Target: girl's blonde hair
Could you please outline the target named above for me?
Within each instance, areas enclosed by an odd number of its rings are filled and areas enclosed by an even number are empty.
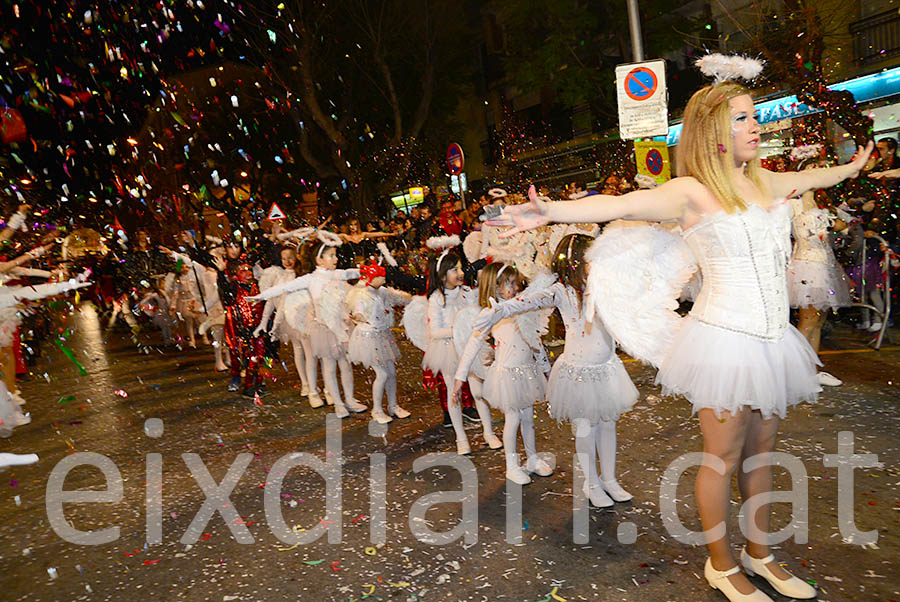
[[[677,176],[693,176],[714,194],[727,214],[746,209],[748,205],[737,192],[734,179],[733,158],[734,151],[731,130],[731,113],[730,100],[743,95],[750,95],[749,90],[742,85],[730,81],[703,87],[691,97],[685,109],[681,137],[678,147]],[[747,162],[747,175],[763,194],[768,194],[762,179],[760,158]]]
[[[499,262],[494,262],[484,267],[479,276],[479,305],[482,307],[490,307],[490,297],[500,300],[498,292],[503,283],[510,282],[517,282],[520,278],[519,272],[512,266]]]

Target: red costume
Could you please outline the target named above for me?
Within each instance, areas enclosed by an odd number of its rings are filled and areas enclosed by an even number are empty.
[[[226,269],[219,272],[218,279],[219,296],[226,311],[224,330],[226,341],[231,354],[231,378],[239,377],[241,369],[245,370],[245,388],[258,386],[258,376],[259,362],[265,355],[265,345],[263,337],[253,337],[253,332],[261,321],[264,305],[247,299],[260,293],[251,265],[244,254],[237,259],[227,259]]]

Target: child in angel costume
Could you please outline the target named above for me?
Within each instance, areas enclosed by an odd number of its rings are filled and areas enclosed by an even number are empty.
[[[848,279],[843,269],[836,259],[830,242],[829,231],[837,217],[827,210],[817,207],[814,192],[808,191],[799,197],[791,199],[793,214],[791,224],[794,241],[793,253],[787,272],[790,307],[798,308],[799,320],[798,329],[809,341],[814,351],[818,353],[822,328],[830,311],[849,306],[851,302]],[[810,169],[817,168],[821,145],[811,145],[806,147],[796,147],[791,154],[792,158],[800,163],[800,168]],[[828,386],[839,386],[843,382],[827,372],[820,371],[817,376],[819,383]]]
[[[430,370],[444,382],[447,392],[451,391],[460,355],[468,337],[468,332],[463,336],[455,336],[457,316],[463,309],[470,308],[477,310],[476,294],[464,282],[464,275],[460,256],[451,250],[459,244],[459,237],[449,237],[441,254],[430,257],[427,297],[418,297],[408,305],[403,317],[403,324],[409,339],[417,346],[425,351],[422,364],[424,369]],[[490,410],[481,395],[481,381],[474,377],[467,380],[482,427],[485,440],[491,449],[502,448],[502,442],[493,434]],[[448,412],[455,433],[458,453],[463,456],[472,452],[464,429],[461,405],[448,397]]]
[[[218,272],[214,265],[226,252],[222,246],[215,246],[207,251],[196,249],[191,234],[186,232],[183,239],[191,255],[179,253],[163,247],[159,249],[169,255],[176,263],[180,262],[188,269],[188,278],[193,277],[199,285],[196,291],[197,297],[201,296],[197,320],[201,320],[198,329],[199,334],[204,335],[211,331],[213,336],[214,364],[217,373],[229,370],[231,359],[230,347],[226,345],[225,329],[226,311],[221,301],[218,286]],[[220,245],[222,241],[208,236],[215,245]]]
[[[314,271],[279,285],[274,286],[252,298],[258,302],[299,291],[307,291],[311,299],[311,306],[307,328],[312,356],[321,360],[325,387],[334,403],[335,415],[344,419],[351,412],[364,412],[367,407],[354,399],[352,368],[347,358],[346,349],[349,337],[342,315],[343,300],[350,287],[345,281],[359,278],[359,269],[336,269],[337,261],[336,247],[340,246],[341,240],[336,234],[322,230],[317,230],[318,240],[312,251],[316,267]],[[322,401],[310,388],[310,404],[320,408]],[[307,372],[308,383],[315,383],[315,363],[312,362],[312,373]],[[345,400],[341,397],[337,379],[338,367],[340,371]],[[310,367],[308,360],[305,366]]]
[[[455,373],[455,383],[451,399],[457,401],[463,385],[474,366],[485,366],[489,349],[484,343],[489,335],[493,337],[495,344],[493,361],[483,371],[482,395],[492,407],[504,413],[503,443],[506,455],[506,477],[521,486],[531,482],[528,472],[549,477],[554,471],[536,452],[533,404],[546,398],[546,374],[549,370],[549,362],[539,337],[547,324],[535,311],[512,317],[495,320],[474,330],[465,346]],[[509,264],[494,262],[484,268],[479,278],[479,307],[491,307],[491,299],[511,300],[519,291],[520,273]],[[524,470],[520,465],[516,451],[518,433],[521,432],[527,460]],[[536,286],[542,289],[545,282]]]
[[[365,265],[360,268],[361,280],[348,294],[344,302],[353,326],[348,345],[348,357],[353,364],[360,364],[376,372],[372,387],[373,402],[372,419],[383,424],[391,422],[393,418],[407,418],[411,414],[398,404],[397,395],[396,363],[400,358],[400,353],[391,330],[394,324],[394,307],[407,305],[413,298],[410,294],[384,286],[386,271],[381,265]],[[382,399],[386,394],[388,402],[386,414],[383,408]]]
[[[312,407],[316,408],[324,405],[317,393],[314,399],[310,393],[315,390],[316,361],[314,356],[307,357],[303,339],[309,340],[306,326],[308,322],[308,314],[302,309],[309,309],[310,299],[307,291],[297,291],[268,299],[265,304],[261,321],[253,335],[260,336],[267,331],[274,339],[292,346],[295,367],[301,380],[301,397],[308,397]],[[281,265],[265,268],[259,280],[260,291],[263,293],[273,287],[287,283],[297,278],[297,252],[292,246],[283,246],[280,252]],[[312,386],[311,388],[307,364],[311,360]]]
[[[27,312],[26,306],[21,302],[39,300],[92,285],[86,280],[90,273],[89,271],[67,281],[25,286],[9,285],[0,286],[0,345],[7,347],[12,344],[12,338],[21,321],[23,313]],[[30,423],[31,419],[29,415],[22,412],[19,407],[26,402],[14,391],[8,388],[9,376],[6,372],[12,368],[12,364],[4,363],[4,379],[0,383],[0,437],[9,437],[15,427]],[[12,381],[14,387],[14,373]]]
[[[654,189],[613,196],[597,195],[571,202],[545,203],[532,191],[530,204],[508,208],[494,225],[514,225],[513,233],[555,222],[604,222],[620,218],[649,221],[677,221],[682,228],[681,236],[650,226],[612,229],[599,237],[589,253],[588,318],[597,312],[612,335],[629,354],[659,366],[657,381],[666,393],[685,395],[699,416],[705,455],[696,480],[696,495],[709,553],[704,572],[708,583],[732,601],[768,602],[772,599],[752,585],[740,570],[764,577],[781,594],[803,600],[817,596],[814,587],[780,567],[768,547],[769,507],[763,504],[750,510],[748,541],[737,564],[733,557],[724,525],[728,515],[732,478],[744,459],[774,450],[779,421],[791,405],[816,399],[820,389],[816,375],[817,357],[807,341],[790,323],[786,271],[790,255],[791,205],[785,197],[833,185],[859,174],[873,147],[871,142],[846,166],[779,174],[762,169],[758,156],[759,129],[749,89],[732,80],[739,75],[756,76],[763,66],[751,59],[710,55],[699,60],[702,70],[718,81],[695,92],[685,109],[677,177]],[[772,490],[771,464],[738,473],[738,487],[745,501]],[[699,265],[702,277],[701,290],[688,317],[681,319],[675,311],[677,295]]]
[[[584,234],[568,234],[557,245],[552,266],[558,280],[552,284],[495,304],[481,313],[475,327],[481,329],[518,314],[546,308],[558,308],[565,327],[565,346],[563,354],[554,363],[548,383],[548,396],[551,415],[559,421],[570,422],[575,436],[576,456],[585,474],[584,493],[595,507],[607,507],[630,500],[632,496],[620,486],[616,478],[615,466],[617,446],[616,435],[616,422],[623,413],[631,409],[639,395],[616,352],[615,342],[596,315],[592,322],[586,319],[585,310],[592,302],[584,296],[588,267],[584,254],[595,238]]]

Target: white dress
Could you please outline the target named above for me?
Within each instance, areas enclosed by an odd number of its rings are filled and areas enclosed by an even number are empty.
[[[723,211],[708,215],[681,235],[700,267],[703,285],[688,317],[680,319],[674,311],[678,294],[694,270],[669,264],[664,272],[642,269],[657,260],[652,243],[637,250],[628,238],[645,237],[650,231],[654,240],[664,239],[667,255],[689,254],[672,243],[682,244],[676,235],[650,227],[618,229],[603,234],[595,244],[608,259],[590,267],[589,287],[598,311],[618,342],[627,341],[625,348],[641,348],[642,339],[665,340],[659,354],[641,357],[659,366],[656,382],[662,385],[664,394],[683,394],[693,405],[694,412],[709,407],[719,415],[746,407],[760,411],[764,417],[785,416],[788,407],[803,401],[815,400],[820,389],[816,375],[817,357],[807,341],[789,322],[786,270],[790,251],[790,204],[778,201],[768,210],[752,204],[746,211],[728,214]],[[628,281],[638,279],[647,290],[656,289],[648,298],[637,298],[630,304],[611,307],[603,288],[618,279],[626,289],[634,285]],[[656,325],[639,321],[642,314],[658,316],[657,307],[665,307],[672,320],[655,319]],[[676,280],[668,291],[653,283]],[[615,257],[618,249],[627,260]]]
[[[564,322],[566,333],[564,352],[553,365],[548,385],[548,396],[551,415],[559,421],[587,420],[593,425],[603,421],[614,421],[632,408],[639,395],[616,351],[615,343],[598,316],[591,322],[586,321],[577,292],[572,288],[557,282],[543,291],[502,302],[496,307],[496,319],[504,318],[520,312],[549,307],[557,307]]]
[[[384,367],[390,362],[397,362],[401,356],[391,329],[394,324],[394,307],[408,304],[413,297],[409,294],[387,287],[375,288],[367,286],[353,290],[347,297],[350,315],[361,319],[351,333],[348,349],[348,356],[351,362],[362,364],[369,368]]]
[[[792,230],[795,241],[792,259],[787,272],[789,297],[791,307],[804,307],[811,306],[821,310],[836,310],[850,305],[851,301],[847,276],[835,257],[829,242],[829,229],[835,219],[830,212],[817,208],[801,212],[802,200],[794,206],[795,215],[792,219]]]
[[[547,381],[544,374],[545,366],[540,360],[544,355],[537,332],[538,321],[518,320],[516,316],[496,320],[492,326],[477,330],[469,340],[460,359],[455,378],[462,381],[466,381],[473,362],[479,356],[483,342],[490,332],[495,341],[494,360],[485,371],[482,395],[490,406],[501,411],[524,409],[545,398]]]
[[[455,377],[459,357],[453,341],[453,325],[456,314],[459,310],[467,306],[476,305],[476,293],[468,287],[460,286],[451,290],[444,289],[433,293],[428,299],[427,314],[427,329],[428,341],[423,360],[423,368],[431,370],[436,376],[439,372],[448,382]]]
[[[326,322],[324,316],[330,313],[334,308],[330,306],[334,300],[325,295],[326,286],[335,281],[345,281],[359,278],[359,269],[329,270],[318,266],[314,271],[279,285],[274,286],[250,299],[267,300],[284,294],[306,290],[312,299],[312,309],[309,315],[310,321],[306,329],[309,334],[312,353],[316,357],[326,359],[339,359],[345,355],[344,345],[339,341],[337,334]],[[302,330],[298,325],[294,325],[298,330]]]

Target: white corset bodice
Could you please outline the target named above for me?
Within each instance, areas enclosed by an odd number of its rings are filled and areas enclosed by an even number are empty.
[[[692,318],[704,323],[765,341],[780,340],[788,327],[789,309],[786,281],[786,267],[790,257],[790,204],[778,200],[768,211],[754,204],[743,212],[731,214],[720,212],[706,216],[696,225],[686,230],[683,237],[698,261],[702,276],[702,287],[691,311]]]

